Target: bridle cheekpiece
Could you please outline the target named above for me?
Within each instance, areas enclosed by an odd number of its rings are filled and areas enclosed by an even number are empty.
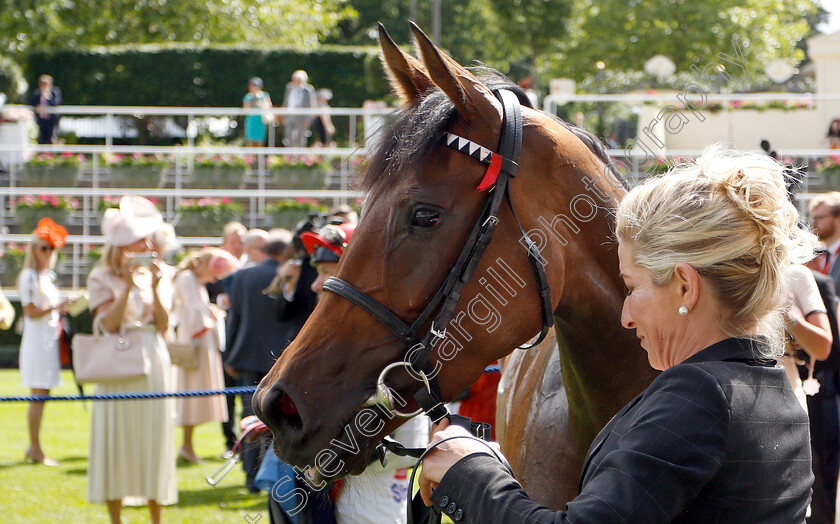
[[[519,223],[510,196],[508,183],[517,173],[522,137],[522,117],[518,98],[511,90],[503,89],[493,91],[503,106],[503,120],[499,152],[494,152],[470,140],[448,132],[442,137],[447,146],[472,157],[489,167],[477,189],[488,192],[481,213],[465,241],[461,252],[435,295],[410,326],[390,310],[360,290],[338,277],[329,277],[322,289],[341,296],[367,312],[396,334],[409,349],[405,361],[390,364],[380,373],[376,392],[365,404],[389,404],[390,411],[398,416],[410,418],[423,411],[435,422],[445,417],[451,417],[443,401],[435,367],[429,360],[435,345],[446,336],[446,330],[455,313],[464,287],[470,280],[499,222],[498,214],[503,198],[507,198],[513,216],[527,245],[528,254],[537,282],[542,303],[543,326],[538,339],[524,349],[533,347],[544,339],[553,323],[550,293],[540,251]],[[396,409],[384,379],[390,371],[402,367],[423,384],[413,395],[421,409],[413,413],[402,413]],[[431,325],[422,337],[418,334],[431,318]]]

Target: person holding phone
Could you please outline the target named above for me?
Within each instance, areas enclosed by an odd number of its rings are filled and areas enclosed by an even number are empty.
[[[152,252],[149,238],[162,224],[161,214],[151,201],[138,196],[126,196],[121,199],[119,208],[106,210],[100,226],[106,241],[100,261],[90,274],[87,283],[90,309],[94,316],[94,323],[104,331],[113,333],[133,330],[138,333],[150,364],[149,375],[116,382],[97,384],[94,394],[172,391],[172,366],[163,335],[168,330],[169,314],[159,295],[158,286],[163,276],[156,254]],[[112,523],[120,523],[121,505],[148,505],[152,523],[161,522],[161,506],[177,503],[176,468],[174,437],[174,401],[162,398],[131,401],[95,402],[92,408],[88,480],[88,500],[92,503],[105,503]]]
[[[49,395],[50,389],[60,384],[59,330],[60,312],[74,301],[70,298],[60,301],[54,269],[57,258],[57,250],[66,243],[67,230],[49,218],[43,218],[39,222],[26,249],[23,265],[17,280],[23,314],[23,331],[19,355],[21,379],[24,386],[30,388],[32,395]],[[44,402],[30,402],[27,412],[27,419],[30,441],[24,456],[27,462],[54,466],[58,463],[44,454],[40,441],[40,428],[43,415]]]

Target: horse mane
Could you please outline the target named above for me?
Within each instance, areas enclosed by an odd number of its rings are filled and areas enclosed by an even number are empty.
[[[360,189],[372,195],[377,194],[395,181],[400,173],[407,169],[416,169],[424,164],[432,153],[437,150],[441,142],[444,130],[448,128],[457,116],[454,105],[441,90],[435,89],[427,92],[415,103],[395,115],[374,141],[367,165],[358,181]],[[623,178],[615,169],[601,141],[594,135],[563,120],[555,115],[541,111],[579,138],[612,172],[616,180],[620,180],[627,187]],[[472,69],[483,84],[492,90],[505,88],[514,92],[522,105],[534,109],[530,100],[523,89],[496,70],[485,66],[479,66]]]

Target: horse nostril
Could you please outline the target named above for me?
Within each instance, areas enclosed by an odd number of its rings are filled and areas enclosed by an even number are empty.
[[[262,403],[262,411],[268,421],[270,421],[272,426],[279,428],[285,427],[297,432],[303,428],[303,422],[296,405],[292,398],[279,388],[274,387],[265,394]]]
[[[297,414],[298,410],[293,400],[287,394],[283,394],[280,400],[280,410],[283,414],[288,416]]]

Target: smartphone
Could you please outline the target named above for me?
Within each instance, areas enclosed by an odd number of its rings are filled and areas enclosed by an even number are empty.
[[[149,267],[152,261],[156,259],[158,255],[157,252],[151,251],[153,252],[149,252],[129,253],[127,256],[127,261],[129,265],[137,267]]]

